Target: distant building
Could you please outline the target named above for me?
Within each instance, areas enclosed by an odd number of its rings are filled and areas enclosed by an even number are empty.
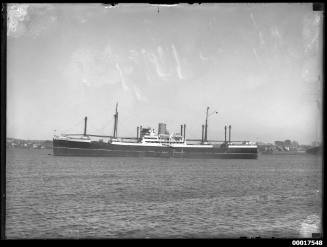
[[[284,143],[285,148],[286,147],[290,147],[292,144],[291,140],[285,140]]]
[[[284,146],[284,142],[282,141],[276,141],[273,143],[277,146]]]
[[[299,147],[299,143],[297,141],[293,141],[292,144],[293,147],[298,148]]]
[[[312,141],[312,146],[315,147],[316,147],[320,146],[320,142],[316,141],[314,141],[313,143]]]

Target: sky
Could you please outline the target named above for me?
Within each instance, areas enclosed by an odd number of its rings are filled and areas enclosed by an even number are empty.
[[[118,101],[118,136],[136,137],[136,127],[142,125],[158,129],[158,122],[165,122],[170,132],[179,132],[181,124],[186,124],[186,138],[201,138],[201,126],[205,120],[206,107],[209,105],[208,140],[224,140],[224,124],[232,125],[232,140],[245,140],[267,142],[290,139],[303,144],[310,144],[314,141],[321,140],[322,102],[323,17],[322,12],[313,11],[310,3],[291,3],[249,4],[241,3],[227,4],[218,3],[214,4],[178,4],[174,5],[120,4],[114,6],[99,4],[8,4],[7,15],[7,137],[30,139],[51,140],[54,134],[67,133],[83,133],[84,116],[88,117],[87,131],[91,134],[112,135],[113,131],[115,105]]]

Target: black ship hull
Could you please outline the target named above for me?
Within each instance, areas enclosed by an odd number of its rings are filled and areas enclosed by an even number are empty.
[[[257,148],[245,147],[234,148],[217,146],[218,147],[197,147],[190,145],[182,147],[162,146],[130,145],[123,145],[100,142],[84,142],[64,140],[57,140],[53,139],[53,155],[58,156],[92,156],[99,157],[103,156],[110,157],[141,157],[176,158],[193,158],[224,159],[257,159]]]

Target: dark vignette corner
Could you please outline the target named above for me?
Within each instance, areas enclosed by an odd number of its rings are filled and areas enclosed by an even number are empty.
[[[7,43],[7,4],[2,2],[1,7],[1,92],[1,132],[0,136],[1,144],[1,177],[0,181],[1,191],[1,211],[0,215],[1,219],[0,226],[0,238],[5,240],[5,227],[6,205],[6,59],[7,51],[6,53]]]

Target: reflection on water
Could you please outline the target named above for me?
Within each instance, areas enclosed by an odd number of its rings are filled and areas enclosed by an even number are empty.
[[[6,234],[8,238],[166,238],[183,238],[188,237],[211,238],[268,237],[284,238],[311,237],[312,232],[320,232],[320,216],[322,211],[321,196],[322,176],[321,157],[309,155],[261,155],[258,160],[213,160],[125,158],[57,157],[49,155],[50,150],[35,150],[9,149],[7,153],[7,207]]]

